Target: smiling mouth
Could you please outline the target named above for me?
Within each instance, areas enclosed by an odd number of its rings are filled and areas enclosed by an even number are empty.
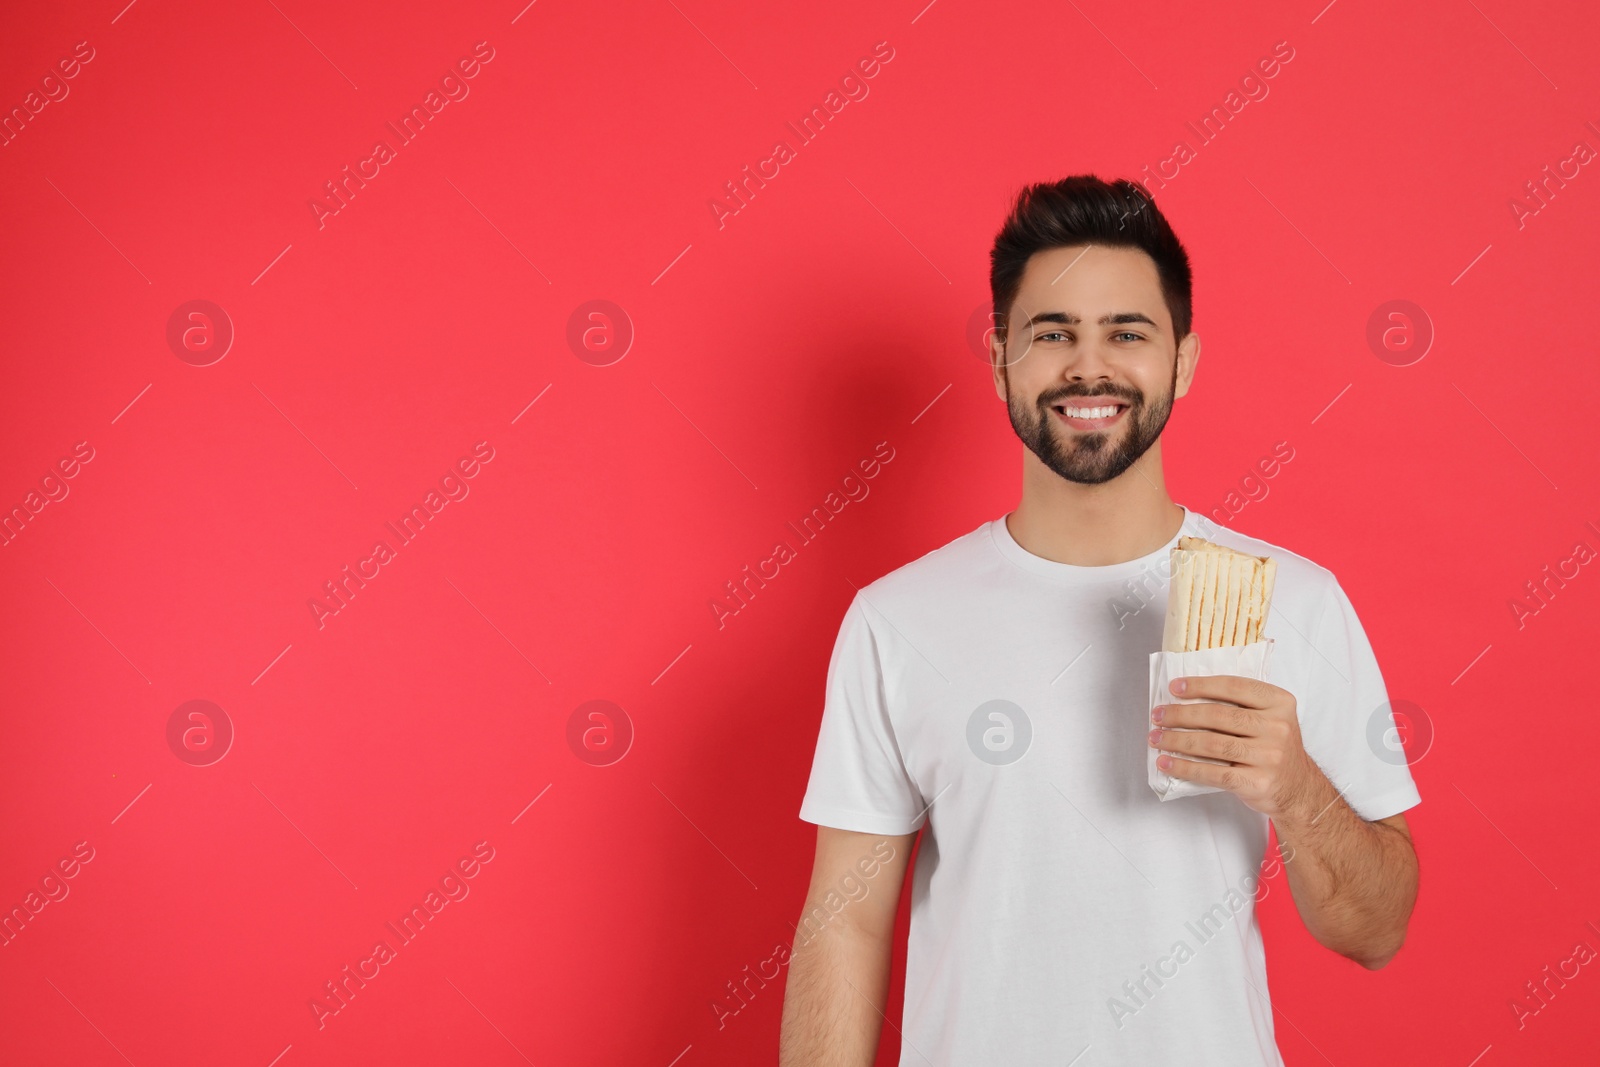
[[[1128,408],[1129,404],[1108,397],[1098,398],[1074,398],[1052,405],[1052,409],[1061,421],[1070,428],[1079,431],[1093,431],[1105,429],[1116,424]]]

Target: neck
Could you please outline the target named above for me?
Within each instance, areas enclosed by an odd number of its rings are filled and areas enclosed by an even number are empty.
[[[1017,509],[1004,518],[1014,541],[1030,553],[1053,561],[1078,566],[1105,566],[1136,559],[1159,549],[1176,535],[1183,520],[1183,510],[1166,494],[1159,439],[1126,472],[1108,482],[1092,485],[1070,482],[1049,469],[1027,447],[1022,448],[1024,465],[1022,498]]]

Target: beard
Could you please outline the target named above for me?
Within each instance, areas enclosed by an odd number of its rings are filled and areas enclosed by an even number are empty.
[[[1120,476],[1155,443],[1169,418],[1174,398],[1177,368],[1175,359],[1170,389],[1149,404],[1142,392],[1130,386],[1066,386],[1041,394],[1031,408],[1013,395],[1006,376],[1007,404],[1012,426],[1020,440],[1048,468],[1065,480],[1083,484],[1101,484]],[[1109,397],[1129,405],[1118,425],[1105,431],[1072,432],[1051,409],[1067,399]]]

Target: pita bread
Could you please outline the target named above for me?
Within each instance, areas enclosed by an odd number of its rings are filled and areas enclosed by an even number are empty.
[[[1256,592],[1254,592],[1254,602],[1250,609],[1254,616],[1251,626],[1251,636],[1250,640],[1257,641],[1261,640],[1261,627],[1267,622],[1267,568],[1266,561],[1262,561],[1261,566],[1256,567]]]
[[[1220,634],[1220,621],[1221,606],[1218,595],[1220,590],[1225,557],[1207,550],[1203,555],[1206,562],[1206,583],[1201,624],[1198,636],[1198,647],[1202,649],[1216,647],[1216,637]]]
[[[1179,549],[1174,549],[1171,554],[1172,577],[1169,586],[1168,603],[1163,632],[1162,647],[1164,651],[1184,651],[1185,630],[1190,609],[1195,567],[1195,554]]]
[[[1226,563],[1226,597],[1224,601],[1223,622],[1220,644],[1226,646],[1244,643],[1236,638],[1236,634],[1243,629],[1239,624],[1241,601],[1241,583],[1248,581],[1248,570],[1255,561],[1247,557],[1231,555],[1224,557]]]
[[[1261,607],[1261,628],[1263,633],[1266,622],[1270,617],[1271,605],[1277,567],[1277,561],[1266,557],[1263,568]]]
[[[1250,555],[1195,537],[1183,537],[1171,551],[1172,576],[1162,642],[1165,651],[1185,651],[1250,644],[1263,640],[1264,626],[1269,615],[1277,565],[1275,559]]]
[[[1258,639],[1260,614],[1260,592],[1263,567],[1258,561],[1253,561],[1250,570],[1248,587],[1245,592],[1245,603],[1242,613],[1242,621],[1245,627],[1243,639],[1244,644],[1254,643]]]
[[[1232,551],[1198,537],[1185,537],[1180,539],[1178,547],[1184,550],[1198,552],[1206,551],[1224,553]]]
[[[1199,619],[1204,588],[1204,580],[1205,558],[1200,552],[1194,552],[1191,556],[1191,594],[1183,626],[1181,648],[1186,651],[1196,648]]]
[[[1209,639],[1209,648],[1221,647],[1225,644],[1223,636],[1227,615],[1227,597],[1229,581],[1228,577],[1233,558],[1230,554],[1217,553],[1217,584],[1215,594],[1214,608]]]

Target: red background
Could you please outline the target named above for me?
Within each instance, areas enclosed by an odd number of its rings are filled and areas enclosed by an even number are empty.
[[[1595,12],[1579,3],[1273,4],[794,4],[763,10],[723,2],[189,5],[111,2],[11,6],[0,41],[0,107],[17,108],[79,40],[95,55],[0,151],[6,380],[0,503],[9,513],[82,440],[95,455],[0,553],[5,620],[2,906],[18,907],[80,840],[95,854],[0,952],[5,1063],[302,1065],[346,1063],[735,1064],[776,1062],[781,978],[719,1028],[712,1001],[794,932],[815,835],[796,815],[815,743],[828,652],[854,588],[1016,506],[1019,448],[967,333],[986,297],[988,243],[1021,183],[1082,172],[1131,177],[1156,164],[1282,40],[1295,58],[1155,195],[1194,258],[1201,371],[1167,428],[1168,485],[1177,501],[1211,513],[1279,440],[1296,455],[1228,524],[1329,566],[1357,604],[1392,691],[1433,724],[1431,749],[1411,739],[1422,891],[1404,951],[1372,974],[1314,944],[1280,883],[1262,906],[1281,1050],[1290,1064],[1576,1064],[1600,1020],[1600,972],[1588,965],[1520,1028],[1511,1002],[1581,942],[1600,950],[1583,669],[1591,663],[1600,566],[1588,564],[1520,625],[1508,602],[1583,541],[1600,551],[1593,312],[1600,180],[1587,165],[1520,223],[1511,201],[1582,142],[1600,149]],[[481,440],[495,455],[418,538],[321,627],[307,604]],[[720,629],[710,604],[882,441],[896,453],[860,500]],[[469,888],[320,1028],[311,1001],[482,840],[495,850]],[[881,41],[894,50],[868,87],[722,227],[708,204]],[[495,56],[418,136],[321,227],[309,203],[482,40]],[[620,704],[636,735],[619,763],[589,766],[567,745],[568,717],[592,698]],[[194,367],[167,345],[168,318],[196,298],[221,306],[236,332],[224,359]],[[196,698],[221,707],[236,735],[221,761],[193,767],[167,745],[173,710]],[[598,367],[567,345],[573,310],[596,298],[619,305],[636,334],[624,358]],[[1420,306],[1436,336],[1420,362],[1382,360],[1365,338],[1375,308],[1399,298]]]

